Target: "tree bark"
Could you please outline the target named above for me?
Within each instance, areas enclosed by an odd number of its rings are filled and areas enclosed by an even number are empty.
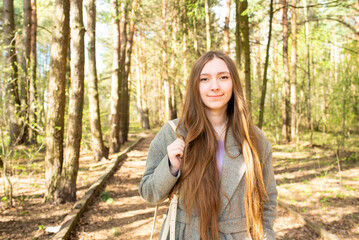
[[[100,108],[98,86],[97,70],[96,61],[96,0],[86,0],[87,24],[88,46],[88,84],[89,110],[90,116],[91,140],[91,147],[96,161],[99,161],[103,158],[108,158],[108,152],[104,145],[102,131],[101,127]]]
[[[272,33],[273,12],[273,0],[271,0],[270,3],[270,8],[269,17],[270,15],[269,24],[269,29],[267,46],[266,51],[266,55],[264,69],[263,80],[261,92],[261,96],[259,114],[259,120],[258,127],[261,128],[262,128],[264,116],[264,111],[265,99],[267,87],[267,73],[269,61],[269,55],[270,45]]]
[[[146,130],[150,129],[149,116],[149,112],[147,100],[147,92],[146,94],[147,86],[146,81],[147,65],[146,54],[145,39],[145,35],[144,30],[142,27],[139,31],[139,38],[135,40],[137,46],[136,51],[136,62],[137,84],[136,86],[137,108],[140,113],[142,126]]]
[[[306,21],[305,26],[306,46],[306,56],[307,66],[308,94],[307,102],[308,110],[308,127],[310,130],[310,144],[312,147],[313,141],[313,122],[311,114],[311,83],[310,64],[310,53],[309,38],[309,34],[308,15],[308,9],[307,2],[308,1],[304,0],[304,13]],[[337,69],[335,72],[336,75],[337,71]],[[337,79],[337,77],[334,78]]]
[[[197,32],[197,18],[196,20],[197,13],[198,11],[196,7],[195,9],[195,13],[192,17],[193,21],[193,36],[194,34],[193,39],[194,37],[193,45],[194,49],[197,54],[198,58],[201,54],[198,47]]]
[[[183,4],[183,10],[182,23],[183,41],[183,67],[184,71],[183,76],[183,86],[184,84],[182,95],[184,95],[184,90],[185,92],[188,76],[188,69],[187,50],[187,42],[188,34],[187,23],[188,19],[187,12],[187,8],[186,1],[184,0],[182,0]]]
[[[209,0],[204,0],[205,4],[205,14],[206,30],[206,41],[207,51],[210,51],[211,49],[211,42],[210,25],[209,8]]]
[[[351,89],[353,89],[353,99],[354,97],[353,111],[355,115],[356,125],[356,131],[358,135],[359,133],[359,107],[358,90],[355,84],[352,84]],[[356,29],[355,34],[357,45],[357,51],[359,52],[359,20],[358,16],[355,20]],[[357,0],[355,4],[356,11],[357,17],[359,14],[359,0]],[[359,68],[357,68],[357,77],[359,80]],[[359,54],[357,55],[358,67],[359,65]]]
[[[64,124],[65,102],[66,72],[66,65],[68,45],[69,27],[69,17],[70,7],[69,0],[56,0],[54,16],[54,25],[52,33],[51,56],[48,89],[48,106],[46,118],[46,142],[45,146],[46,150],[45,156],[46,174],[46,187],[45,200],[52,200],[56,199],[55,192],[59,185],[59,181],[61,174],[63,162],[63,146]]]
[[[282,13],[283,35],[283,60],[284,78],[282,100],[282,133],[284,142],[286,143],[290,141],[290,136],[288,132],[289,128],[289,94],[290,89],[289,84],[290,80],[289,76],[289,72],[288,49],[288,20],[287,15],[288,7],[287,2],[286,0],[282,0],[282,8],[283,12]]]
[[[230,51],[230,43],[229,28],[230,12],[231,0],[226,0],[226,11],[225,9],[226,14],[224,28],[224,47],[223,45],[224,53],[228,55],[229,55]]]
[[[30,77],[29,90],[29,140],[31,144],[37,144],[37,118],[36,114],[37,110],[36,106],[37,100],[37,90],[36,81],[37,77],[36,73],[37,69],[37,56],[36,52],[37,48],[36,46],[37,42],[37,0],[31,0],[31,37],[30,70],[30,74],[29,79]]]
[[[112,10],[112,17],[113,39],[113,65],[112,69],[111,92],[111,123],[110,144],[109,149],[110,153],[115,153],[119,152],[120,148],[120,139],[119,135],[120,127],[120,77],[119,73],[120,63],[120,52],[121,48],[120,37],[119,20],[118,5],[117,0],[111,0]]]
[[[128,141],[129,124],[130,106],[129,84],[129,76],[131,69],[131,63],[132,55],[133,43],[134,35],[136,30],[135,25],[135,18],[137,10],[138,2],[137,0],[133,0],[132,5],[131,12],[129,29],[129,33],[126,54],[125,75],[124,80],[125,78],[125,91],[126,97],[124,105],[126,106],[125,109],[125,121],[124,132],[124,136],[123,140]]]
[[[120,16],[121,14],[120,21],[120,40],[121,44],[120,59],[120,65],[119,69],[120,81],[120,130],[119,134],[120,138],[120,143],[123,144],[126,142],[127,138],[125,131],[127,122],[126,121],[126,111],[127,107],[126,104],[128,96],[127,93],[128,85],[125,78],[126,59],[127,39],[127,34],[128,2],[121,1],[120,8]]]
[[[15,30],[14,11],[14,7],[13,0],[4,0],[4,6],[3,4],[4,12],[4,37],[5,35],[4,41],[6,56],[6,66],[8,66],[6,73],[6,94],[9,120],[10,124],[10,145],[17,145],[20,140],[20,128],[18,116],[19,112],[20,103],[20,99],[18,89],[18,76],[17,59],[15,47]]]
[[[292,62],[291,75],[290,101],[291,105],[291,137],[292,141],[295,141],[297,137],[296,134],[296,121],[297,117],[296,102],[296,92],[297,70],[297,21],[296,8],[297,0],[293,0],[291,1],[292,7],[292,17],[291,22],[292,44],[292,53],[291,58]]]
[[[256,82],[257,80],[259,84],[260,79],[262,79],[262,75],[261,68],[262,70],[261,53],[261,27],[259,24],[257,28],[256,39],[256,51],[257,49],[256,56]]]
[[[69,92],[69,101],[67,121],[66,144],[66,149],[64,162],[62,171],[61,186],[58,190],[57,198],[56,201],[61,203],[68,202],[72,202],[76,201],[76,182],[79,165],[80,150],[82,134],[82,119],[84,90],[84,37],[85,31],[83,21],[82,0],[70,0],[70,8],[71,48],[71,80]]]
[[[31,0],[23,0],[23,10],[24,14],[23,23],[22,42],[23,48],[23,53],[21,57],[21,70],[22,68],[21,76],[21,92],[20,96],[21,100],[21,109],[20,116],[22,120],[21,126],[22,124],[23,132],[21,138],[21,143],[28,143],[28,139],[29,131],[28,127],[29,115],[29,89],[30,81],[29,70],[30,62],[31,40]]]
[[[166,1],[162,0],[162,40],[163,44],[162,59],[162,64],[164,69],[162,71],[162,78],[164,83],[165,97],[165,104],[167,115],[167,120],[170,120],[172,115],[172,107],[171,90],[171,86],[168,73],[167,58],[167,39],[166,32],[167,28],[166,17],[167,17],[166,10]]]
[[[241,1],[236,1],[236,45],[236,55],[237,63],[239,70],[239,75],[242,82],[244,79],[245,87],[245,96],[249,112],[251,113],[251,92],[250,69],[250,56],[249,33],[249,25],[248,14],[242,15],[248,8],[248,4],[247,0]]]
[[[176,83],[177,75],[176,61],[178,53],[177,48],[177,43],[178,23],[179,22],[178,15],[178,0],[174,0],[173,5],[173,13],[172,38],[172,49],[171,56],[170,71],[171,75],[169,83],[170,83],[171,93],[171,105],[172,109],[171,110],[171,114],[170,118],[172,119],[176,119],[177,117],[177,110],[176,93],[175,95],[176,90],[177,82]]]

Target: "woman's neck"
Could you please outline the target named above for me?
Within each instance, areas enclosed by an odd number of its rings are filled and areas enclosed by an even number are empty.
[[[211,111],[206,111],[206,114],[211,124],[215,131],[217,136],[217,140],[224,140],[227,121],[226,111],[217,112]]]

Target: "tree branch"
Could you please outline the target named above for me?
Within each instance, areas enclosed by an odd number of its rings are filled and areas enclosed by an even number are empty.
[[[329,17],[323,17],[321,18],[317,18],[309,19],[308,22],[317,21],[327,20],[331,21],[335,21],[340,23],[350,29],[353,33],[357,34],[356,28],[353,26],[349,24],[343,20],[335,18]],[[306,21],[302,21],[297,25],[301,25],[305,24]]]

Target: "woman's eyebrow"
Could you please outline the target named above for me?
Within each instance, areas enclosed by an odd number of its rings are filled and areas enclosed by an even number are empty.
[[[226,71],[221,71],[223,72],[219,72],[215,75],[227,74],[231,74],[230,73]],[[212,74],[208,73],[202,73],[199,75],[203,76],[201,75],[206,75],[210,76]]]
[[[230,74],[230,73],[226,71],[222,71],[222,72],[217,73],[217,75],[224,74]]]

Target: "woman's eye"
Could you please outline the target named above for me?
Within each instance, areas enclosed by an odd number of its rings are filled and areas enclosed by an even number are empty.
[[[201,78],[200,81],[207,81],[209,79],[207,78]]]
[[[220,79],[225,80],[229,78],[228,76],[221,76]]]

